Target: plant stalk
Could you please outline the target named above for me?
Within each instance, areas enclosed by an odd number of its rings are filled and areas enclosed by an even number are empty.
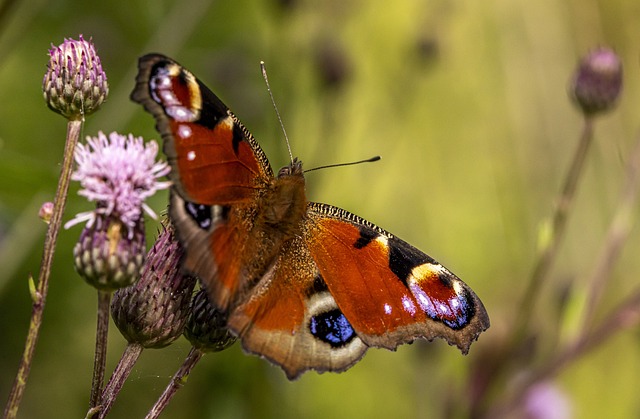
[[[38,338],[48,291],[50,274],[58,236],[62,223],[62,219],[67,198],[74,158],[74,152],[79,139],[83,122],[82,120],[69,120],[67,126],[67,133],[60,176],[54,201],[54,208],[45,239],[43,254],[37,285],[35,285],[35,292],[32,292],[32,314],[23,354],[4,413],[4,418],[11,419],[16,417],[28,378]]]

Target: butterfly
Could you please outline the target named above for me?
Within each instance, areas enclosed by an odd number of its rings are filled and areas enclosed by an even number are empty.
[[[164,151],[172,169],[169,214],[185,251],[183,268],[199,277],[213,304],[227,315],[227,328],[240,338],[244,351],[262,356],[282,368],[289,379],[295,379],[308,370],[341,372],[349,368],[362,358],[368,347],[379,347],[393,350],[418,338],[443,338],[466,354],[471,344],[491,323],[481,300],[465,283],[431,257],[374,224],[342,209],[330,205],[307,201],[302,163],[295,158],[275,175],[265,154],[252,135],[221,100],[189,71],[172,59],[156,53],[139,58],[139,70],[131,97],[153,115],[163,140]]]

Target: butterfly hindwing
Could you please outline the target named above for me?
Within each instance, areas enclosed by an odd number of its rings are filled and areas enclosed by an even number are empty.
[[[232,311],[229,320],[229,327],[242,338],[242,347],[249,352],[263,356],[282,367],[290,379],[295,379],[306,370],[327,371],[343,371],[358,361],[364,354],[367,348],[344,317],[322,279],[303,239],[299,237],[292,240],[284,246],[278,259],[256,286],[251,298]]]

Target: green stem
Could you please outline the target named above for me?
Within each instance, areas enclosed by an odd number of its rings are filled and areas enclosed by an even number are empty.
[[[175,374],[163,393],[146,416],[145,419],[156,419],[168,404],[177,391],[184,386],[191,371],[204,354],[203,352],[196,348],[192,347],[187,357],[180,368]]]
[[[568,217],[572,208],[579,179],[582,177],[583,169],[593,137],[593,119],[587,116],[584,120],[583,130],[562,190],[560,194],[552,220],[550,242],[544,246],[534,267],[518,313],[518,317],[514,327],[513,344],[517,346],[527,334],[529,325],[541,288],[547,277],[554,263],[565,234]]]
[[[564,236],[568,220],[573,204],[579,180],[582,176],[584,166],[593,137],[594,129],[594,118],[585,115],[583,127],[571,164],[558,198],[551,223],[551,235],[549,241],[544,243],[536,261],[520,304],[511,333],[504,345],[500,348],[501,354],[498,358],[505,361],[477,369],[483,375],[480,379],[487,384],[468,393],[472,396],[470,402],[472,415],[481,416],[491,397],[498,396],[509,369],[513,367],[524,342],[530,334],[530,324],[540,291],[554,263]]]
[[[90,401],[90,408],[94,408],[101,404],[101,396],[104,379],[106,360],[109,319],[109,310],[112,293],[109,291],[98,290],[98,311],[97,318],[96,341],[92,387]]]
[[[82,126],[82,120],[69,120],[67,127],[67,134],[61,171],[55,198],[53,212],[45,239],[43,253],[36,291],[33,295],[32,314],[23,354],[3,416],[11,419],[16,417],[28,378],[36,345],[38,338],[48,291],[50,275],[58,234],[62,224],[62,219],[66,202],[74,158],[74,150],[79,139]]]
[[[592,327],[594,314],[607,281],[610,277],[615,263],[633,228],[633,215],[640,187],[640,140],[638,140],[627,163],[626,180],[613,218],[609,226],[603,246],[598,255],[597,262],[589,278],[589,292],[582,330],[578,336],[570,343],[556,351],[554,356],[529,375],[504,403],[496,407],[484,417],[496,418],[507,416],[522,403],[529,389],[537,382],[555,376],[565,367],[604,342],[617,332],[637,326],[640,321],[640,290],[636,290],[627,300],[621,303],[596,327]]]
[[[635,209],[640,181],[640,139],[638,141],[627,165],[627,178],[620,197],[616,212],[607,232],[604,247],[600,253],[595,267],[588,281],[589,287],[583,322],[583,331],[589,330],[593,322],[595,311],[600,301],[606,284],[611,275],[613,267],[634,225]]]

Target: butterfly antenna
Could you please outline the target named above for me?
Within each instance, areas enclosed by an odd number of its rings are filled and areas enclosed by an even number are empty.
[[[354,165],[364,163],[374,162],[379,160],[382,158],[379,156],[375,156],[368,159],[353,162],[341,163],[326,165],[313,168],[304,171],[304,173],[306,173],[317,170],[335,167],[338,167]]]
[[[290,161],[294,162],[293,161],[293,157],[288,137],[283,123],[273,95],[270,86],[268,79],[266,68],[264,61],[260,61],[260,65],[263,77],[273,106],[282,130],[284,135],[290,157]]]

